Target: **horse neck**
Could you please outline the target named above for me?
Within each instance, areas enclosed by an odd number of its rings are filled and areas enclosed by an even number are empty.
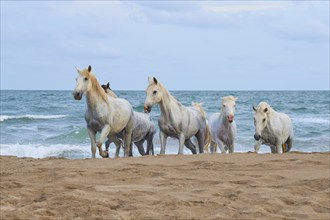
[[[268,121],[267,119],[267,124],[266,128],[269,127],[267,128],[271,127],[271,125],[274,119],[277,120],[274,118],[278,117],[278,112],[277,112],[273,109],[270,107],[269,108],[268,112],[269,111],[267,115]]]
[[[167,120],[171,120],[173,114],[173,110],[174,112],[175,108],[179,108],[178,101],[170,94],[168,90],[163,87],[162,88],[163,92],[162,90],[163,95],[162,99],[160,103],[161,115]]]
[[[86,93],[87,104],[89,108],[94,109],[95,109],[102,103],[108,103],[108,99],[109,100],[107,95],[104,91],[103,89],[98,83],[95,78],[95,81],[92,82],[92,88],[88,91]]]
[[[107,94],[109,96],[113,97],[114,98],[118,98],[118,96],[111,90],[109,90]]]

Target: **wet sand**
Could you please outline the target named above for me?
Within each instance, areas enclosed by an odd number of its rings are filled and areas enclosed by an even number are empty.
[[[292,152],[283,155],[271,154],[237,153],[230,155],[211,154],[195,155],[173,155],[110,159],[94,159],[72,160],[60,158],[35,159],[0,156],[0,166],[1,219],[258,219],[330,219],[330,153],[306,153]]]

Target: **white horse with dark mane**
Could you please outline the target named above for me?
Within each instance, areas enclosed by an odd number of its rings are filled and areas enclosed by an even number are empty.
[[[236,106],[236,102],[237,98],[233,96],[222,97],[222,104],[220,113],[215,113],[210,116],[208,121],[212,139],[211,144],[211,153],[215,152],[218,145],[222,153],[230,152],[228,153],[234,153],[234,143],[236,136],[236,124],[234,120],[234,115]]]
[[[133,108],[127,100],[108,96],[98,82],[95,76],[91,71],[92,69],[90,65],[88,68],[81,70],[77,69],[79,74],[76,79],[77,83],[75,90],[73,91],[73,95],[76,100],[81,100],[82,96],[85,95],[87,102],[87,109],[85,113],[85,119],[87,124],[88,132],[91,142],[92,157],[95,158],[96,148],[98,146],[100,156],[104,157],[108,157],[108,152],[104,152],[102,149],[102,145],[107,137],[114,137],[121,132],[123,138],[125,151],[124,155],[128,157],[131,144],[131,139],[133,128],[133,123],[134,119],[133,112]],[[98,143],[96,140],[96,132],[101,132]]]
[[[149,114],[141,112],[137,112],[135,111],[133,112],[134,116],[134,120],[132,136],[132,141],[137,147],[139,151],[139,152],[142,156],[151,154],[154,155],[153,138],[156,132],[155,124],[152,121]],[[117,137],[114,139],[109,138],[105,143],[106,147],[106,151],[108,151],[109,145],[113,142],[115,143],[116,147],[116,158],[117,156],[118,158],[121,145],[121,140]],[[106,85],[102,85],[102,87],[108,95],[113,97],[117,97],[117,95],[111,90],[110,85],[108,82]],[[144,151],[143,144],[146,140],[147,142],[147,147],[146,152]],[[132,146],[130,149],[130,156],[132,156]]]
[[[276,112],[270,105],[265,102],[260,102],[258,107],[253,107],[254,113],[254,119],[255,133],[254,137],[257,142],[254,147],[256,152],[258,152],[261,144],[264,144],[270,146],[272,154],[273,153],[289,152],[292,147],[294,135],[292,122],[289,116],[283,113]]]
[[[181,104],[177,99],[173,97],[165,87],[154,77],[148,77],[149,84],[146,90],[146,99],[144,105],[145,112],[150,112],[153,105],[158,104],[160,105],[161,113],[158,123],[160,130],[160,135],[161,149],[160,154],[165,154],[165,150],[167,137],[171,137],[175,138],[179,140],[179,149],[178,154],[183,154],[183,147],[184,145],[191,150],[193,154],[197,154],[195,145],[191,142],[190,138],[193,136],[196,136],[198,142],[199,148],[199,152],[203,154],[203,150],[205,141],[206,125],[206,121],[204,117],[201,112],[196,109],[192,107],[186,107]]]

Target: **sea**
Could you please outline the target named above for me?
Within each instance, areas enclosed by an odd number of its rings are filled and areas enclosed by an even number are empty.
[[[72,159],[91,158],[90,140],[88,136],[84,115],[86,107],[86,98],[78,101],[73,98],[72,91],[28,91],[0,90],[0,101],[1,105],[0,116],[0,155],[10,155],[20,157],[44,158],[49,157],[62,157]],[[277,111],[288,114],[293,122],[295,136],[292,151],[311,152],[330,152],[330,91],[324,91],[170,91],[184,106],[191,106],[191,102],[201,102],[209,117],[213,113],[220,112],[221,100],[223,96],[232,95],[237,97],[235,119],[237,126],[237,137],[235,143],[235,152],[242,152],[254,151],[254,136],[253,111],[252,106],[257,106],[259,102],[266,101]],[[118,96],[128,100],[132,105],[135,111],[142,112],[146,95],[144,91],[115,91]],[[150,114],[157,128],[157,133],[154,138],[155,154],[160,153],[160,147],[158,121],[160,114],[160,106],[154,106]],[[166,154],[178,154],[178,140],[169,138],[167,142]],[[270,153],[270,148],[265,145],[261,145],[260,153]],[[115,145],[110,145],[110,157],[114,157],[115,151]],[[133,156],[140,156],[135,145],[133,149]],[[184,154],[191,154],[190,150],[185,147]]]

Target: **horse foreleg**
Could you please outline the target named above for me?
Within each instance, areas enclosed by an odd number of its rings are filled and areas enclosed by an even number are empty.
[[[108,139],[105,143],[106,150],[104,151],[108,151],[110,144],[113,142],[109,136]]]
[[[113,142],[114,142],[116,147],[116,151],[115,156],[116,158],[119,157],[120,148],[122,147],[122,143],[120,139],[115,136],[113,137],[112,138]]]
[[[211,141],[210,147],[211,145],[210,149],[211,153],[212,153],[216,152],[217,146],[217,144],[213,141]]]
[[[90,138],[91,144],[92,159],[93,158],[95,158],[96,150],[96,132],[92,130],[89,128],[88,129],[88,133]]]
[[[137,147],[140,154],[142,156],[146,155],[145,151],[143,147],[143,142],[144,144],[145,139],[143,139],[137,142],[134,142],[134,143]]]
[[[258,153],[260,149],[261,143],[259,140],[257,143],[256,141],[256,144],[254,146],[255,152]]]
[[[185,144],[186,147],[191,150],[192,154],[197,154],[196,147],[192,142],[190,139],[187,139],[184,144]]]
[[[277,147],[275,146],[270,146],[272,154],[273,153],[277,153]]]
[[[289,137],[286,143],[287,145],[286,152],[289,152],[291,149],[293,144],[293,140],[292,137]]]
[[[129,127],[131,128],[126,128],[123,140],[124,140],[124,157],[126,157],[130,156],[131,151],[132,147],[132,140],[131,142],[132,134],[132,126]]]
[[[217,139],[216,142],[219,147],[221,151],[221,153],[226,153],[226,150],[224,145],[220,139]]]
[[[234,143],[232,146],[228,147],[229,151],[229,153],[233,153],[234,151]]]
[[[184,133],[180,133],[179,138],[179,149],[178,154],[183,154],[183,148],[185,140],[185,138],[183,134]]]
[[[99,140],[96,144],[99,149],[99,153],[101,157],[108,157],[108,152],[104,152],[102,148],[102,145],[105,140],[107,137],[110,131],[110,127],[109,125],[105,125],[102,130],[100,135]]]
[[[165,154],[165,150],[166,146],[167,135],[161,131],[159,133],[160,138],[161,148],[160,154]]]
[[[153,132],[149,132],[147,136],[147,147],[146,154],[149,155],[154,155],[154,151],[153,140],[154,133]]]
[[[277,144],[276,147],[276,153],[281,154],[282,152],[282,145],[281,144]]]
[[[196,136],[198,143],[199,149],[199,153],[203,153],[204,151],[204,147],[205,133],[200,131],[196,134]]]

